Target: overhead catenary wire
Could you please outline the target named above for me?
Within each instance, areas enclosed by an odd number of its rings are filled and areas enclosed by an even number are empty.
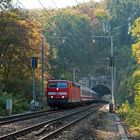
[[[27,9],[20,1],[21,0],[17,0],[18,3],[27,11],[28,11],[28,12],[32,18],[36,20],[36,19],[32,13],[31,14],[30,10]],[[41,5],[42,6],[43,6],[43,8],[47,14],[47,16],[45,13],[45,17],[48,18],[48,15],[51,19],[51,17],[50,13],[46,10],[42,3],[39,1],[38,1]],[[53,27],[53,24],[51,24],[48,22],[47,21],[47,25],[51,25],[49,26]],[[43,35],[42,33],[41,36]],[[53,21],[54,21],[54,20],[53,19]],[[46,41],[46,40],[45,39],[45,41]]]
[[[29,13],[31,17],[35,19],[35,18],[29,10],[18,0],[16,1]],[[40,1],[41,0],[38,0],[41,5],[49,17],[51,18],[52,22],[56,22],[55,21],[51,16],[50,14],[43,5]],[[65,32],[72,36],[72,33],[70,33],[67,31],[65,31]],[[54,1],[53,2],[53,3],[57,9],[58,9]],[[54,24],[46,23],[49,24],[52,28],[53,25]],[[79,40],[80,38],[79,32],[77,32],[79,36],[78,35]],[[61,12],[60,14],[62,15]],[[60,29],[61,30],[62,32],[62,29]],[[66,37],[65,36],[65,38],[66,38]],[[83,40],[82,39],[82,41],[83,41]],[[63,32],[64,32],[64,31],[63,31]]]
[[[43,5],[40,0],[37,0],[44,10],[50,18],[53,22],[54,21],[50,14]],[[47,18],[48,18],[48,17],[47,16]]]
[[[28,12],[32,18],[36,20],[36,19],[32,13],[31,14],[30,10],[27,9],[20,1],[21,0],[17,0],[18,3],[27,11],[28,11]],[[52,27],[53,25],[54,24],[46,23]],[[45,17],[48,18],[48,15],[47,17],[45,13]],[[49,16],[49,13],[48,14]]]
[[[80,41],[84,43],[84,42],[81,38],[80,32],[79,34],[79,29],[77,27],[78,31],[78,32],[75,32],[78,34],[77,38],[78,37]],[[59,9],[55,3],[54,0],[51,0],[54,5],[56,8],[57,9]],[[60,10],[60,15],[61,15],[64,20],[65,18],[63,16],[61,11]],[[66,31],[71,37],[73,37],[72,33],[70,33]]]
[[[51,0],[55,7],[58,9],[57,5],[55,4],[54,0]]]
[[[54,24],[52,24],[56,22],[55,21],[54,19],[48,11],[41,2],[40,0],[37,0],[43,9],[44,9],[45,13],[48,13],[46,14],[48,15],[45,14],[46,18],[50,17],[49,18],[51,19],[52,23],[51,25],[49,22],[46,23],[52,27],[54,27]],[[60,30],[62,33],[66,33],[72,37],[73,37],[72,33],[68,32],[69,31],[64,31],[61,26],[59,26]],[[29,11],[30,15],[34,18],[34,17],[29,10],[18,0],[17,1],[28,11]],[[78,36],[78,38],[82,41],[84,40],[81,40],[79,32],[77,32]],[[56,8],[58,9],[58,8],[54,1],[52,1]],[[61,11],[60,14],[62,15]],[[66,37],[65,36],[65,38],[66,38]]]
[[[47,17],[48,19],[48,15],[52,21],[52,23],[56,21],[51,17],[51,15],[50,14],[43,5],[40,1],[41,0],[38,0],[38,1],[45,11],[46,14],[47,12]],[[35,18],[29,10],[18,0],[17,1],[27,12],[28,10],[28,14],[29,13],[31,17],[35,19]],[[72,36],[72,33],[67,32],[69,31],[64,31],[67,33]],[[53,3],[57,9],[58,9],[54,1],[53,2]],[[52,28],[53,25],[54,24],[46,23],[49,24]],[[61,28],[60,28],[61,32],[65,32],[61,30],[63,29]],[[79,32],[78,31],[79,38],[78,36],[79,40],[80,38]],[[60,14],[62,15],[61,12]]]
[[[53,20],[50,14],[39,0],[38,3],[39,1],[41,5],[47,14],[47,17],[45,13],[45,16],[47,19],[48,17],[49,16],[53,22],[55,22],[54,19]],[[29,12],[32,17],[36,20],[35,18],[29,10],[18,0],[17,0],[19,3],[21,5]],[[52,27],[54,25],[47,22],[47,25],[50,25]],[[57,37],[60,38],[64,38],[62,37]],[[41,35],[42,37],[42,34]],[[45,39],[45,41],[46,41],[46,40]]]
[[[51,19],[52,23],[55,23],[56,21],[54,19],[45,7],[40,0],[37,0],[41,6],[47,14],[47,17],[45,13],[46,18],[50,17],[50,19]],[[62,27],[59,25],[60,30],[62,33],[66,33],[72,37],[73,37],[72,33],[70,33],[71,32],[65,31],[62,29]],[[52,1],[57,10],[58,8],[54,1]],[[78,37],[82,42],[83,40],[81,40],[80,35],[77,31],[78,35],[80,36]],[[55,38],[67,38],[67,37],[55,37]],[[52,28],[53,24],[52,25],[49,23],[48,24],[51,25]],[[60,12],[60,15],[62,15],[62,13]],[[63,17],[63,16],[62,16]],[[63,18],[64,19],[64,18]]]
[[[41,2],[40,0],[37,0],[44,10],[50,18],[50,19],[52,22],[53,23],[57,22],[56,21],[55,22],[54,17],[51,16],[51,15]],[[64,33],[66,32],[61,28],[61,27],[60,25],[59,27],[61,32]],[[48,18],[48,17],[47,16],[47,18]],[[53,24],[52,23],[52,25],[53,25]]]
[[[43,9],[44,9],[45,13],[45,17],[48,18],[49,17],[52,22],[52,24],[51,23],[47,22],[47,25],[51,25],[49,26],[54,27],[54,24],[53,23],[55,23],[55,21],[53,17],[51,15],[43,5],[40,1],[41,0],[37,0]],[[18,0],[17,0],[30,14],[34,19],[35,19],[35,18],[27,8]],[[61,28],[60,26],[60,31],[64,33],[64,32]],[[56,37],[59,38],[67,38],[65,37]],[[71,33],[68,33],[66,30],[66,34],[67,33],[69,34]],[[46,13],[47,13],[47,14],[46,15]]]

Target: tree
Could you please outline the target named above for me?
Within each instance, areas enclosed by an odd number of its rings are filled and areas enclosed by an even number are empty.
[[[32,76],[31,59],[34,55],[35,56],[39,58],[39,62],[37,72],[37,81],[41,81],[41,55],[42,37],[41,32],[42,34],[42,28],[41,24],[32,17],[28,15],[25,10],[21,9],[8,9],[8,10],[0,12],[0,65],[0,83],[2,83],[6,86],[1,88],[11,93],[24,95],[24,97],[31,96],[31,94],[27,94],[28,92],[32,93]],[[47,59],[48,51],[45,42],[45,67],[48,63]],[[48,75],[46,72],[45,74],[45,79]]]
[[[51,47],[50,47],[54,54],[55,54],[54,59],[54,66],[55,64],[57,68],[61,68],[62,70],[61,72],[65,69],[76,67],[80,67],[80,65],[84,64],[85,66],[85,58],[89,56],[87,55],[90,53],[86,53],[91,51],[92,35],[91,28],[92,30],[88,17],[81,14],[74,10],[75,11],[69,10],[65,10],[62,12],[57,12],[57,14],[53,16],[50,20],[47,21],[45,29],[45,34],[48,42],[50,43]],[[47,23],[50,23],[53,22],[51,25]],[[65,42],[62,41],[65,40]]]
[[[138,17],[140,16],[140,5],[139,0],[132,1],[130,0],[106,0],[105,2],[107,6],[107,8],[112,18],[111,17],[110,24],[110,31],[113,33],[118,32],[120,42],[122,45],[126,45],[125,44],[129,46],[131,45],[131,36],[129,32],[130,32],[131,25],[132,25],[134,20]]]

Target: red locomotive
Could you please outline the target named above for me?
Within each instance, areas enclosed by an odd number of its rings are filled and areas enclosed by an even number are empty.
[[[46,93],[48,106],[55,108],[55,107],[60,108],[70,106],[79,105],[85,103],[83,104],[87,103],[86,104],[94,102],[98,97],[98,94],[92,90],[74,82],[73,82],[66,80],[48,80],[47,87],[47,91]]]

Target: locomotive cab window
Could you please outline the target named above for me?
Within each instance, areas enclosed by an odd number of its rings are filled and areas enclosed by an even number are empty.
[[[48,85],[49,88],[67,88],[67,83],[65,82],[49,82]]]
[[[67,83],[65,82],[58,82],[57,87],[60,88],[67,88]]]
[[[55,82],[49,82],[48,85],[49,88],[57,88],[57,83]]]

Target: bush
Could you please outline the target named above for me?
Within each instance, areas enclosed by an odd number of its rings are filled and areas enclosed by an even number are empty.
[[[27,100],[24,96],[20,95],[17,95],[13,97],[13,113],[21,113],[26,111],[29,110],[30,102],[28,101]]]
[[[29,105],[30,105],[26,98],[24,96],[16,94],[9,94],[5,92],[6,93],[2,93],[2,95],[0,97],[0,114],[1,116],[6,115],[6,100],[8,99],[12,99],[13,103],[13,108],[12,112],[13,114],[17,113],[21,113],[27,111],[29,109]]]
[[[130,106],[127,100],[126,102],[122,104],[123,105],[119,108],[118,112],[121,116],[126,117],[129,113],[131,111]]]
[[[120,113],[120,115],[124,118],[127,123],[127,124],[129,127],[131,132],[136,136],[140,136],[140,128],[139,130],[140,126],[140,110],[139,105],[138,107],[135,103],[135,106],[132,108],[130,108],[130,106],[127,100],[124,104],[121,104],[123,105],[119,108],[118,113]]]
[[[6,100],[11,98],[12,96],[12,95],[5,92],[6,93],[1,93],[0,100],[0,115],[5,115],[6,113]]]

